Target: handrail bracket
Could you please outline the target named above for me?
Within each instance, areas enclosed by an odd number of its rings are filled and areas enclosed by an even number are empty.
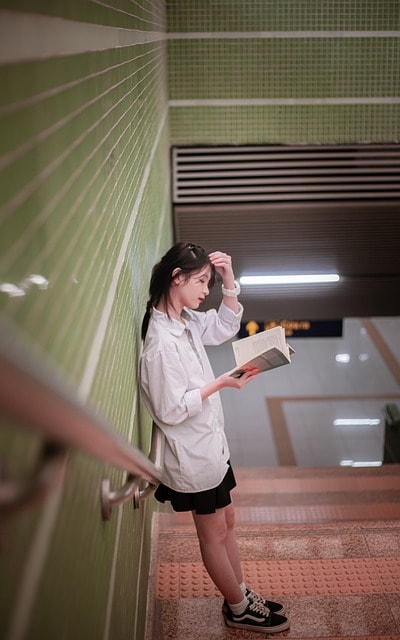
[[[139,508],[141,502],[149,497],[156,491],[158,484],[154,484],[148,481],[144,487],[140,489],[143,479],[139,476],[129,474],[124,485],[118,490],[112,490],[110,479],[102,479],[100,490],[101,510],[102,518],[105,522],[111,518],[112,508],[125,502],[133,497],[133,504],[135,509]],[[165,442],[163,434],[157,426],[153,423],[151,442],[151,447],[149,459],[155,466],[160,473],[163,459]]]

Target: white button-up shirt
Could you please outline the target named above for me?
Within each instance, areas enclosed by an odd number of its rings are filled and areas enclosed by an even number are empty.
[[[170,318],[166,314],[153,309],[140,361],[139,371],[140,385],[144,402],[153,420],[163,432],[166,437],[163,476],[163,483],[174,490],[182,492],[197,492],[210,489],[219,485],[228,470],[229,450],[225,434],[222,407],[219,393],[214,393],[205,400],[201,399],[200,388],[215,379],[204,345],[217,345],[236,335],[239,330],[243,309],[241,305],[237,314],[221,302],[218,312],[214,309],[202,313],[185,308],[182,315],[185,324]]]

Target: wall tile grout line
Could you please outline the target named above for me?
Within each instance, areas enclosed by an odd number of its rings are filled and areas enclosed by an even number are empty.
[[[309,98],[302,97],[296,98],[250,98],[246,99],[234,98],[196,99],[169,99],[169,107],[235,107],[256,106],[317,106],[340,105],[395,105],[400,104],[400,98],[396,96],[370,96],[368,97],[358,96],[352,97],[331,97]]]
[[[196,40],[205,39],[216,40],[223,39],[252,39],[285,39],[336,38],[396,38],[400,37],[400,30],[394,30],[310,30],[304,31],[295,30],[291,31],[232,31],[234,32],[224,31],[190,32],[191,31],[179,32],[167,32],[167,40]]]

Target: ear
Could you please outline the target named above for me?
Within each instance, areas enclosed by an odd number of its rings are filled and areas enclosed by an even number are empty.
[[[180,268],[175,268],[172,273],[172,280],[174,283],[175,284],[179,284],[182,280],[184,277]]]

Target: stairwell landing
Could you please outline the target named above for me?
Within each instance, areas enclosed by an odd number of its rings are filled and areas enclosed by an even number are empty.
[[[343,640],[400,640],[400,465],[386,465],[378,468],[363,469],[330,467],[316,468],[291,467],[240,469],[235,470],[238,485],[233,494],[236,511],[236,530],[246,583],[265,596],[283,602],[291,624],[290,629],[273,636],[279,638]],[[165,507],[154,515],[153,568],[149,599],[146,640],[227,640],[264,638],[265,634],[231,629],[225,625],[221,612],[223,598],[211,581],[202,564],[197,538],[190,514],[176,514]]]

